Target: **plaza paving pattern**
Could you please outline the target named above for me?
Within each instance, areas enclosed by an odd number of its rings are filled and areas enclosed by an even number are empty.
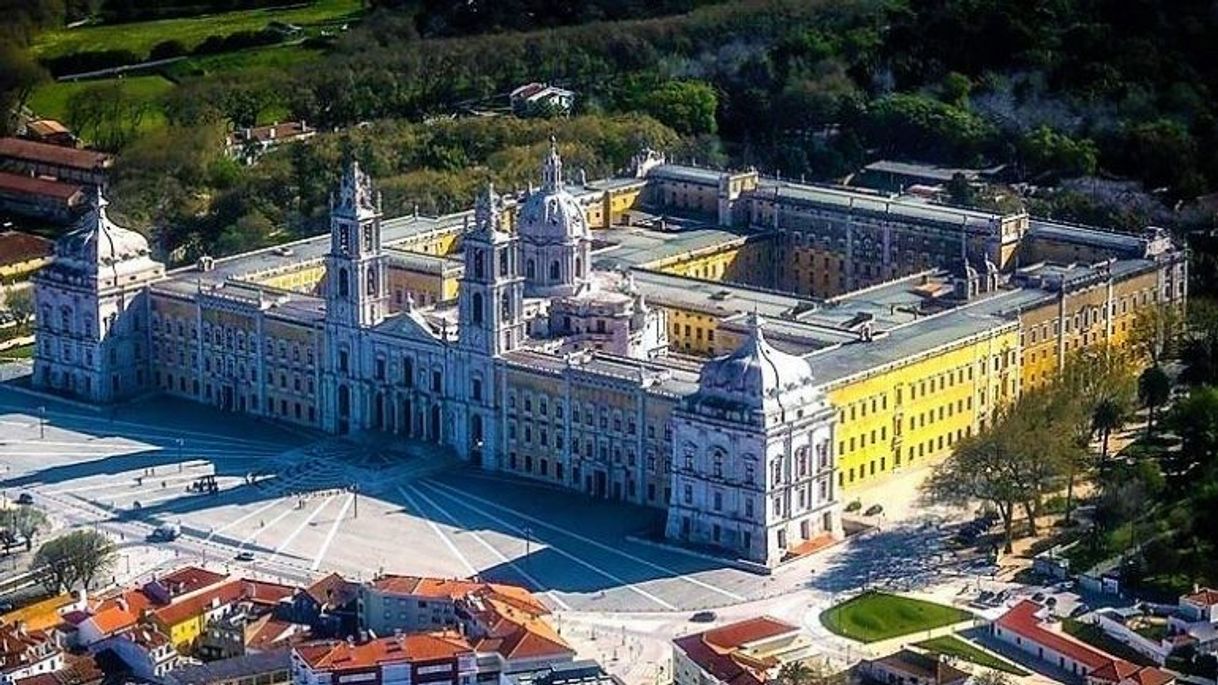
[[[799,592],[828,602],[836,594],[899,577],[902,583],[930,582],[948,566],[932,555],[934,531],[924,526],[897,526],[784,569],[769,577],[747,573],[712,559],[635,542],[627,537],[657,525],[661,511],[590,500],[575,493],[472,469],[431,445],[383,439],[338,439],[160,397],[107,411],[35,397],[0,386],[0,459],[5,471],[1,486],[9,498],[23,491],[65,525],[95,526],[119,538],[130,576],[189,560],[242,568],[300,583],[332,570],[363,579],[378,571],[447,577],[472,576],[523,584],[543,593],[555,609],[600,612],[670,612],[729,606]],[[157,524],[179,522],[184,535],[173,543],[156,545],[143,540]],[[187,489],[203,476],[214,476],[220,491],[212,496]],[[46,406],[46,424],[40,437],[38,406]],[[235,562],[237,552],[252,552],[253,562]]]

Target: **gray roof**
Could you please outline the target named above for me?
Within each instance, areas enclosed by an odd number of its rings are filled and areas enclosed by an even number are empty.
[[[278,649],[272,651],[252,653],[227,659],[185,666],[170,671],[163,679],[171,685],[208,685],[221,681],[230,680],[270,673],[275,671],[291,669],[291,652],[287,649]]]
[[[674,164],[663,164],[650,169],[647,173],[648,178],[657,178],[691,183],[717,185],[720,177],[724,172],[719,170],[706,168]]]
[[[889,215],[908,221],[960,228],[961,224],[976,228],[987,228],[1004,220],[1004,215],[979,210],[931,204],[905,196],[892,196],[870,192],[863,192],[856,189],[790,183],[768,179],[762,179],[757,189],[752,192],[762,196],[777,196],[785,202],[809,205],[836,211],[844,211],[858,214]]]
[[[603,270],[631,267],[713,247],[735,240],[764,235],[759,233],[706,226],[702,223],[673,218],[667,222],[677,228],[671,232],[636,226],[605,229],[595,231],[592,238],[599,243],[607,243],[611,245],[597,250],[593,257],[594,267]]]
[[[1095,228],[1040,219],[1033,219],[1029,224],[1029,236],[1033,238],[1040,237],[1056,241],[1084,245],[1106,247],[1130,257],[1142,257],[1145,250],[1143,240],[1138,236]]]

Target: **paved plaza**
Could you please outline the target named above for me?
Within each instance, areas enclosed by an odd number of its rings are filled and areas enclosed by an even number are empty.
[[[879,529],[764,576],[733,568],[721,561],[632,539],[657,525],[661,512],[617,503],[593,501],[568,491],[474,470],[426,444],[380,439],[338,439],[160,397],[105,410],[34,396],[0,383],[0,488],[8,499],[27,492],[63,527],[92,526],[118,539],[122,555],[114,580],[119,583],[188,562],[300,583],[334,570],[361,580],[381,571],[446,577],[473,576],[522,584],[540,593],[554,608],[565,635],[578,647],[620,665],[620,672],[649,680],[655,673],[634,672],[661,657],[671,636],[697,628],[687,622],[690,611],[714,607],[722,621],[764,612],[804,624],[818,636],[823,652],[844,656],[849,646],[824,632],[816,618],[826,606],[866,585],[943,594],[986,571],[940,552],[936,512],[925,512],[898,522],[880,522]],[[867,495],[891,502],[916,496],[916,486],[897,480],[888,489]],[[180,524],[183,536],[171,543],[148,542],[148,533],[165,522]],[[218,491],[212,495],[191,486],[214,479]],[[252,555],[250,562],[235,559],[242,551]]]

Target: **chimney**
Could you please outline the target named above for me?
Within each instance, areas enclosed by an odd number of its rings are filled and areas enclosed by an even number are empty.
[[[269,127],[268,134],[268,139],[274,140],[276,136],[276,129],[279,122],[275,122]]]
[[[129,610],[128,604],[125,597],[121,596],[117,599],[116,603],[120,610],[125,612]]]

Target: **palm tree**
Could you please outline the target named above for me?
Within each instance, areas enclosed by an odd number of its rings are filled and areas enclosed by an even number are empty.
[[[1139,377],[1138,384],[1138,395],[1141,402],[1148,410],[1149,414],[1147,428],[1147,435],[1152,434],[1155,427],[1158,409],[1166,403],[1170,396],[1172,384],[1166,372],[1158,364],[1146,368]]]
[[[1126,408],[1123,403],[1116,398],[1109,396],[1101,399],[1095,404],[1092,414],[1092,430],[1099,433],[1102,441],[1101,457],[1100,464],[1104,465],[1107,461],[1109,453],[1109,444],[1111,433],[1124,425],[1126,414]]]

